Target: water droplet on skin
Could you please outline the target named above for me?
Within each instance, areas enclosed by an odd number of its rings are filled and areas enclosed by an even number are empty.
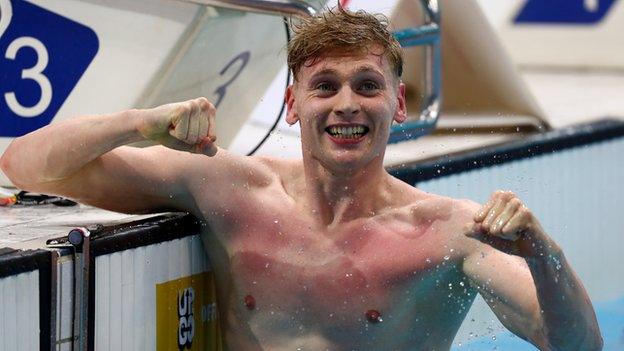
[[[426,262],[429,263],[431,263],[431,259],[430,258],[426,258]]]
[[[445,255],[444,258],[445,262],[446,261],[450,259],[450,256],[449,255]]]
[[[280,222],[276,219],[275,221],[274,219],[274,223],[276,223],[276,224]]]

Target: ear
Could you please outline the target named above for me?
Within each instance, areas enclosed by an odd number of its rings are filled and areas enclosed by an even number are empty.
[[[397,97],[398,103],[396,111],[393,119],[398,123],[404,122],[407,118],[407,111],[405,93],[405,84],[400,81],[397,93]]]
[[[293,125],[299,121],[299,118],[295,110],[294,86],[293,84],[292,84],[287,87],[285,95],[286,106],[287,108],[286,121],[289,125]]]

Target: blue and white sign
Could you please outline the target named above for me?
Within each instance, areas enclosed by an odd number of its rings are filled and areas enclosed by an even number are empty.
[[[0,0],[0,137],[15,137],[23,135],[50,123],[94,58],[99,48],[99,42],[96,33],[86,26],[23,0]]]
[[[598,23],[603,20],[617,0],[528,0],[519,12],[513,22],[517,24],[582,24],[589,25]]]

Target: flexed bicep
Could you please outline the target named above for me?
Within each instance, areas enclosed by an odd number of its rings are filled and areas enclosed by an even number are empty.
[[[150,213],[170,211],[193,211],[192,202],[189,195],[184,174],[187,173],[188,163],[185,159],[191,154],[176,151],[160,146],[155,146],[147,148],[137,148],[124,146],[116,149],[92,161],[68,178],[53,184],[48,184],[49,192],[74,199],[82,203],[114,211],[126,213]]]

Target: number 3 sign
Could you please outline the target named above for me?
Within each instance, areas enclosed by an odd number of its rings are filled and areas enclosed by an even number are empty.
[[[94,31],[85,26],[23,0],[0,0],[0,137],[15,137],[23,135],[50,123],[97,53],[99,45],[98,38]]]

